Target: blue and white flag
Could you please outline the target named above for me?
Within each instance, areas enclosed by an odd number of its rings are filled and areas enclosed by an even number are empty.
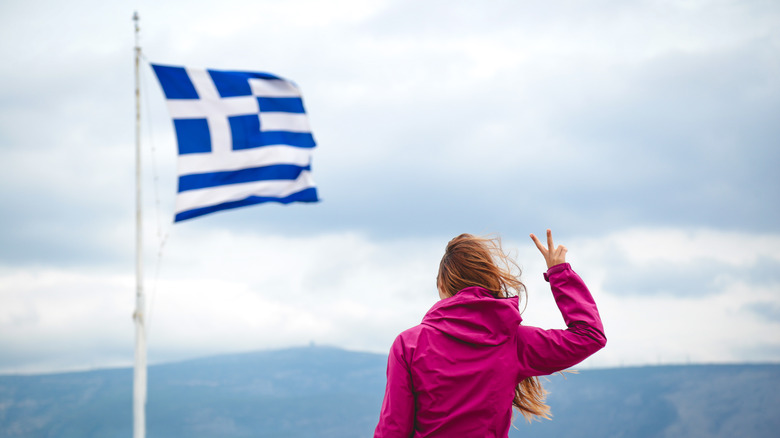
[[[266,202],[315,202],[319,199],[311,175],[311,157],[315,142],[308,123],[299,89],[292,82],[267,73],[213,70],[157,65],[152,64],[165,95],[178,141],[178,193],[176,201],[175,222],[181,221],[217,211]]]

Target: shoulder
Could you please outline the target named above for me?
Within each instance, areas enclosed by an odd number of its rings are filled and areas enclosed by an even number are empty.
[[[406,345],[415,345],[417,340],[422,332],[429,328],[423,324],[420,324],[405,330],[398,335],[395,339],[394,344]]]
[[[390,351],[397,355],[401,355],[407,357],[411,357],[420,344],[426,344],[425,338],[428,337],[428,333],[434,329],[424,324],[420,324],[403,331],[396,337]]]
[[[404,363],[409,365],[410,360],[414,355],[418,342],[420,330],[423,330],[422,324],[405,330],[398,335],[396,337],[391,346],[389,353],[389,359],[393,362]]]

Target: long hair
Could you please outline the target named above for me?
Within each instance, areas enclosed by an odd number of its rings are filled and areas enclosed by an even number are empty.
[[[514,260],[503,252],[500,239],[478,237],[468,234],[461,234],[450,241],[441,260],[437,280],[437,287],[441,294],[448,297],[467,287],[478,286],[485,288],[497,298],[505,298],[526,293],[525,285],[520,281],[521,270]],[[550,419],[550,408],[545,402],[547,393],[537,377],[529,377],[519,383],[515,390],[513,405],[529,422],[538,417]]]

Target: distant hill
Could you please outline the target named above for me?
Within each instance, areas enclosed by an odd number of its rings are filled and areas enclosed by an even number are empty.
[[[149,367],[149,397],[147,413],[147,435],[151,438],[261,437],[296,438],[323,437],[343,438],[372,436],[384,392],[386,356],[324,347],[307,347],[283,350],[221,356]],[[518,416],[509,437],[777,437],[780,426],[780,364],[766,365],[692,365],[583,370],[578,374],[554,375],[546,384],[555,420],[527,424]],[[25,376],[0,376],[0,437],[79,437],[132,437],[132,369],[117,369],[72,373]]]
[[[639,367],[591,370],[583,370],[577,375],[567,374],[565,379],[556,374],[545,386],[550,392],[548,400],[553,412],[553,421],[536,422],[512,431],[509,437],[683,437],[688,438],[723,437],[780,438],[780,364],[762,365],[696,365]],[[514,423],[519,426],[523,420],[519,418]]]

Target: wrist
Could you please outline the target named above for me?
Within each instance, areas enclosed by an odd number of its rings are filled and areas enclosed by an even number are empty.
[[[547,271],[543,274],[545,281],[549,281],[549,277],[554,274],[563,271],[567,269],[571,269],[569,263],[565,262],[550,266]]]

